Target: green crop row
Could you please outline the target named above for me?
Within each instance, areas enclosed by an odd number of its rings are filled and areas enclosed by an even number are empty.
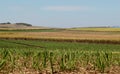
[[[118,53],[109,52],[103,51],[99,51],[95,52],[91,51],[91,52],[86,51],[72,50],[47,50],[33,49],[35,50],[29,49],[0,49],[0,73],[14,73],[16,71],[23,72],[23,69],[31,69],[39,72],[39,73],[43,71],[48,71],[52,73],[53,74],[56,72],[71,71],[78,70],[79,72],[79,68],[82,67],[86,69],[87,70],[94,70],[102,73],[106,72],[106,69],[108,69],[113,66],[120,66],[120,54]]]

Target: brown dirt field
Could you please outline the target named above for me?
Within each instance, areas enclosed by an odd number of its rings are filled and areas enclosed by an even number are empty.
[[[79,70],[70,71],[66,71],[54,72],[54,74],[119,74],[120,72],[120,67],[118,66],[113,66],[115,67],[111,67],[110,70],[106,70],[106,72],[104,73],[100,73],[99,71],[95,70],[89,70],[86,68],[87,69],[80,67]],[[36,71],[32,69],[22,68],[24,69],[22,69],[19,71],[17,70],[10,73],[8,74],[51,74],[51,71],[47,69],[43,71]],[[1,72],[0,74],[2,74]]]

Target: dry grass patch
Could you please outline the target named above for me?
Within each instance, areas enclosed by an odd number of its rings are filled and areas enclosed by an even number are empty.
[[[66,32],[0,32],[0,37],[3,38],[7,38],[5,37],[10,38],[31,38],[35,39],[36,37],[36,39],[43,38],[48,38],[52,39],[50,38],[55,39],[74,39],[72,40],[77,39],[81,39],[79,40],[83,39],[86,40],[84,39],[91,40],[111,40],[120,41],[120,34],[112,34],[106,33],[102,32],[104,33],[100,32],[101,33],[98,32],[94,33],[96,32],[91,33],[93,32],[68,32],[64,31]]]

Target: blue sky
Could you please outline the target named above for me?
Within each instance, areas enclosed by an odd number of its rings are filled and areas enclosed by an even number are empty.
[[[32,24],[36,26],[40,26],[57,27],[77,27],[94,26],[120,26],[120,0],[1,0],[0,3],[0,22],[6,22],[8,21],[14,23],[19,22],[23,22]]]

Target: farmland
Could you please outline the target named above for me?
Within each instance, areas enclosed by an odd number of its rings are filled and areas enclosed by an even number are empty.
[[[98,42],[107,43],[113,43],[111,42],[119,44],[120,42],[120,32],[97,32],[96,30],[96,32],[76,31],[65,30],[55,29],[42,30],[44,29],[40,30],[27,30],[29,31],[25,30],[17,30],[19,31],[14,30],[6,31],[8,30],[0,31],[0,38],[3,39],[30,39],[31,41],[31,39],[35,40],[33,39],[44,40],[63,41],[71,41],[82,42],[80,41],[85,42],[93,42],[100,43]]]
[[[116,32],[116,31],[120,32],[120,28],[106,28],[108,27],[104,28],[98,28],[100,27],[96,28],[92,27],[94,28],[72,28],[69,30],[76,30],[89,31],[100,31],[105,32],[105,31],[109,32],[113,31]]]
[[[44,74],[42,73],[49,74],[94,74],[103,73],[112,74],[116,74],[120,73],[120,33],[118,30],[114,31],[113,30],[109,31],[87,31],[79,30],[59,29],[39,29],[35,30],[0,30],[0,73],[5,74],[13,73],[14,74]]]

